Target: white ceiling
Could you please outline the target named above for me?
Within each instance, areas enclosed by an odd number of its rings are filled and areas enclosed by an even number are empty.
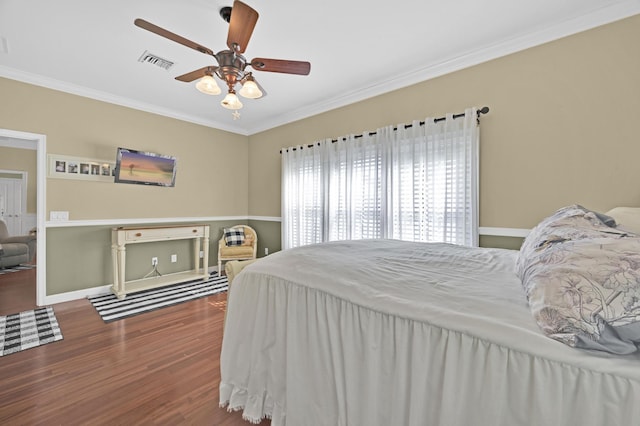
[[[134,26],[134,18],[144,19],[216,51],[225,49],[228,24],[219,17],[219,8],[231,5],[231,0],[115,0],[103,1],[73,0],[0,0],[0,76],[48,87],[238,133],[248,135],[357,101],[619,19],[640,13],[640,0],[540,0],[527,2],[510,0],[468,0],[450,1],[414,0],[377,1],[365,0],[327,0],[308,2],[297,0],[245,0],[261,14],[244,56],[311,61],[310,76],[290,75],[257,71],[253,74],[269,95],[259,100],[244,99],[240,120],[234,120],[230,111],[219,106],[222,95],[212,97],[198,92],[192,83],[177,82],[174,77],[216,62],[213,58]],[[145,50],[176,63],[169,71],[137,60]]]

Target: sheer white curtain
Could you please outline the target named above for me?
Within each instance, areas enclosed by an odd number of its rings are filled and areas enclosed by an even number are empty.
[[[449,113],[444,120],[435,122],[433,118],[427,118],[422,126],[417,120],[409,126],[401,125],[384,127],[373,133],[347,136],[334,143],[329,140],[322,141],[311,147],[288,148],[282,151],[282,239],[284,248],[335,240],[373,238],[389,238],[413,241],[444,242],[467,245],[478,245],[478,152],[479,134],[475,108],[468,108],[463,117],[455,118]]]

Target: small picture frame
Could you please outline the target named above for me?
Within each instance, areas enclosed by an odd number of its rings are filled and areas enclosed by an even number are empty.
[[[48,178],[82,180],[106,182],[114,183],[115,161],[108,161],[96,159],[50,154],[48,156]]]

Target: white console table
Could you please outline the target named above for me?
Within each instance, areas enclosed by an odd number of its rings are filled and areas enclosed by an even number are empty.
[[[127,294],[152,288],[208,277],[209,235],[209,225],[182,225],[180,226],[170,226],[129,228],[125,227],[112,228],[112,254],[114,283],[111,290],[119,299],[123,299]],[[129,281],[125,281],[126,249],[127,244],[145,243],[163,241],[179,240],[194,239],[194,268],[187,271]],[[200,268],[199,254],[201,250],[203,254],[202,268]]]

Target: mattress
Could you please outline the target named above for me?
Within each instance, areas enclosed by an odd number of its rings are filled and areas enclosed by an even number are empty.
[[[277,252],[246,267],[235,279],[229,297],[221,357],[220,403],[232,410],[243,410],[243,418],[255,422],[268,416],[275,425],[459,425],[640,424],[640,355],[621,356],[572,348],[544,336],[533,319],[514,267],[518,251],[384,240],[335,241]]]

